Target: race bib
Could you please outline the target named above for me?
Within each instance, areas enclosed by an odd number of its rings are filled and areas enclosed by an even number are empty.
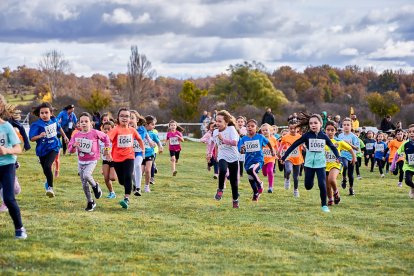
[[[132,133],[127,135],[118,135],[118,140],[117,140],[119,149],[120,148],[124,148],[133,147]]]
[[[309,139],[309,151],[312,152],[323,152],[325,147],[325,140],[321,139]]]
[[[145,139],[144,142],[144,147],[147,149],[151,148],[151,147],[147,139]]]
[[[372,143],[368,143],[364,146],[366,146],[366,150],[373,150],[374,148],[374,144]]]
[[[6,133],[0,133],[0,146],[1,146],[5,147],[6,145],[7,143],[8,145],[8,139]]]
[[[245,145],[246,152],[255,152],[260,151],[260,145],[259,140],[254,140],[252,141],[247,141],[243,144]]]
[[[170,145],[179,145],[180,144],[178,138],[179,137],[171,137],[170,140]]]
[[[71,129],[73,128],[73,122],[69,122],[68,124],[68,128]]]
[[[414,154],[407,154],[408,162],[408,163],[410,166],[414,166]]]
[[[333,163],[331,162],[336,162],[337,159],[335,155],[332,151],[327,151],[325,152],[326,162]]]
[[[134,152],[142,152],[142,149],[141,149],[137,140],[134,140],[133,149],[134,147]]]
[[[272,156],[271,152],[269,148],[263,148],[263,153],[265,157],[272,157]]]
[[[78,148],[80,152],[89,153],[91,153],[92,149],[93,141],[85,138],[77,138],[75,139],[79,144]]]
[[[56,123],[53,123],[53,124],[45,126],[46,137],[48,138],[52,138],[57,136],[57,128]]]
[[[298,147],[296,148],[290,153],[289,157],[299,157],[299,148]]]
[[[375,149],[377,151],[384,151],[384,144],[376,144]]]

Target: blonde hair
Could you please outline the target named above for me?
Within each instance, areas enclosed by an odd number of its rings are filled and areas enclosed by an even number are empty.
[[[15,106],[13,105],[7,104],[7,102],[3,95],[0,94],[0,118],[6,120],[10,118],[14,112]]]

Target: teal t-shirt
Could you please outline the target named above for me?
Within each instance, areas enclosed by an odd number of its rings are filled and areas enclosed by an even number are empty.
[[[1,124],[0,125],[0,146],[2,146],[7,148],[11,148],[15,145],[21,143],[15,131],[10,123],[6,122],[5,122]],[[17,161],[17,156],[8,154],[6,155],[0,156],[0,166],[9,165],[9,164],[13,164]]]

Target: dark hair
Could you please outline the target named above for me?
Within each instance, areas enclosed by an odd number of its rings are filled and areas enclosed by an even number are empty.
[[[249,119],[248,121],[247,119],[246,126],[247,124],[252,122],[253,123],[254,123],[257,127],[258,123],[255,119]]]
[[[90,121],[92,121],[92,117],[90,113],[86,112],[84,112],[79,115],[79,119],[82,117],[88,117]]]
[[[300,112],[297,117],[298,127],[304,130],[304,131],[308,131],[309,129],[309,122],[311,118],[317,118],[322,125],[322,121],[323,123],[321,116],[318,114],[308,114],[304,112]]]
[[[34,109],[33,114],[38,117],[40,117],[40,110],[43,108],[47,108],[49,109],[51,114],[53,113],[53,108],[51,104],[47,102],[45,102],[41,104]]]
[[[328,121],[325,126],[325,130],[328,126],[331,126],[335,128],[335,130],[336,132],[338,128],[337,127],[335,123],[335,122],[332,121]]]
[[[125,111],[130,112],[128,108],[124,107],[122,107],[118,110],[117,117],[118,122],[119,120],[119,116],[122,111]]]
[[[65,109],[66,111],[75,107],[73,104],[69,104],[71,105],[66,105],[68,106],[64,107],[64,111]]]
[[[104,123],[103,122],[103,118],[105,117],[109,117],[110,122],[111,121],[115,121],[114,120],[111,115],[111,114],[107,112],[108,113],[103,113],[100,117],[100,124]]]
[[[109,125],[110,125],[112,129],[114,126],[114,122],[112,121],[108,121],[106,122],[101,125],[101,129],[103,129],[104,126]]]
[[[156,122],[156,117],[151,115],[147,115],[145,118],[146,122],[146,124],[150,124],[154,122],[155,120]]]
[[[408,130],[410,128],[414,128],[414,124],[410,124],[408,127]]]
[[[395,135],[400,132],[404,133],[403,132],[403,130],[401,129],[396,129],[394,133],[395,133]]]

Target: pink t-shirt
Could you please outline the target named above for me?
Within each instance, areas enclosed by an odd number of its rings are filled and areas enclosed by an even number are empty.
[[[70,143],[69,141],[68,148],[69,152],[74,153],[78,149],[78,157],[79,161],[94,161],[100,159],[100,150],[99,141],[102,141],[106,147],[110,147],[110,141],[108,136],[104,133],[95,129],[91,129],[90,131],[86,133],[79,131],[74,134],[71,138]],[[74,148],[73,145],[75,142],[79,142],[80,144],[78,148]]]
[[[174,131],[176,132],[168,132],[167,135],[167,139],[169,142],[169,150],[172,151],[181,151],[181,147],[179,137],[182,137],[182,133],[178,131]]]

